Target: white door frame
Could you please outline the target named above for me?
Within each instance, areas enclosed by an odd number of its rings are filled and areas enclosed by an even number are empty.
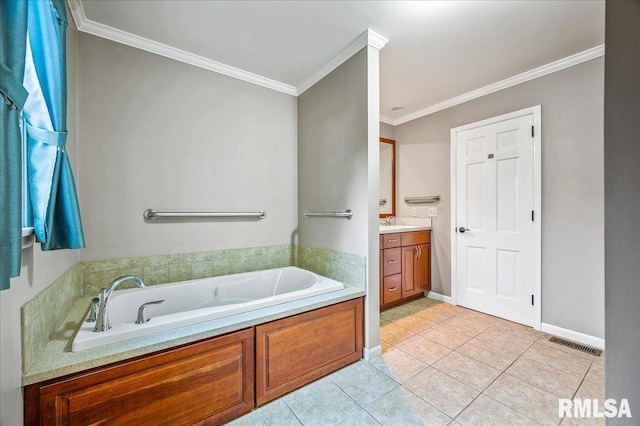
[[[451,129],[450,157],[451,183],[451,291],[452,304],[457,305],[457,250],[456,233],[457,219],[456,215],[457,203],[457,168],[456,147],[457,133],[471,129],[527,115],[533,114],[534,126],[533,169],[534,173],[533,186],[533,204],[535,213],[534,228],[534,246],[533,250],[534,262],[533,292],[534,296],[534,308],[533,329],[541,330],[541,313],[542,309],[541,286],[541,224],[542,220],[541,199],[542,192],[541,159],[541,104],[524,109]]]

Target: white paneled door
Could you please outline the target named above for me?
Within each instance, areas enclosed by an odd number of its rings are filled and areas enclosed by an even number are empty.
[[[534,139],[533,135],[534,115],[531,113],[493,122],[486,120],[476,127],[470,125],[452,133],[455,152],[455,234],[456,260],[455,273],[458,304],[476,310],[530,326],[534,324],[534,308],[532,298],[534,294]]]

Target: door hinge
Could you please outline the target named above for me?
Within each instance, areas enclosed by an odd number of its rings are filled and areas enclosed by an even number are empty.
[[[534,303],[534,296],[532,293],[531,298],[531,304],[533,307]]]
[[[531,137],[534,137],[534,126],[531,126]]]
[[[532,222],[535,221],[535,214],[533,210],[531,212],[531,220]]]

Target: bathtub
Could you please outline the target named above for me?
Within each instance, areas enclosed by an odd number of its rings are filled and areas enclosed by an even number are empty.
[[[108,314],[111,329],[103,332],[93,332],[94,323],[83,322],[72,344],[72,353],[78,351],[220,318],[343,289],[344,284],[296,267],[281,268],[157,285],[132,289],[114,291],[109,301]],[[143,324],[135,324],[139,305],[156,300],[165,300],[160,304],[149,305],[146,309],[150,321]]]

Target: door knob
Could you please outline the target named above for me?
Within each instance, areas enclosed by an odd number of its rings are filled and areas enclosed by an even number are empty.
[[[467,228],[467,229],[461,226],[462,227],[459,227],[458,231],[461,233],[465,233],[467,231],[471,232],[471,230]]]

